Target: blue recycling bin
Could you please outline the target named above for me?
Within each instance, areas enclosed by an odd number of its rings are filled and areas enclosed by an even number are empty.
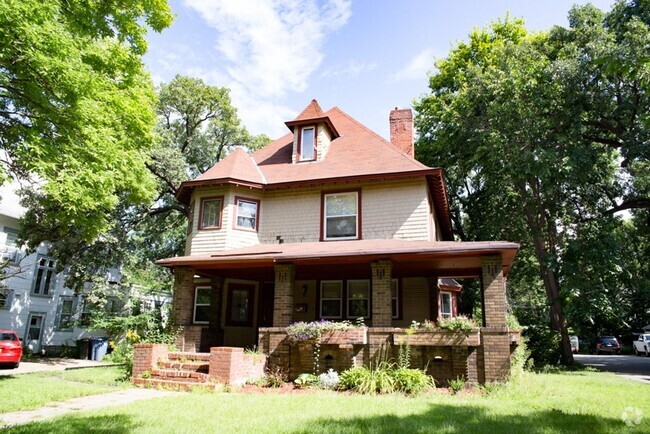
[[[91,350],[91,360],[101,361],[106,354],[108,349],[108,342],[109,342],[108,338],[93,338],[90,340]]]

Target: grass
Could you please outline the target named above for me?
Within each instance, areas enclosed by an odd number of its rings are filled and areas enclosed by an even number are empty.
[[[137,402],[126,406],[109,408],[99,411],[70,415],[48,421],[15,427],[10,433],[73,433],[90,431],[101,433],[230,433],[248,432],[265,433],[391,433],[395,432],[484,433],[517,432],[538,434],[574,432],[595,433],[628,433],[650,432],[650,403],[647,398],[650,391],[649,385],[617,377],[613,374],[589,372],[563,372],[540,374],[527,373],[505,387],[497,388],[487,395],[463,392],[453,396],[439,391],[412,398],[401,395],[375,396],[348,395],[334,392],[317,392],[313,394],[254,394],[232,393],[213,394],[197,393]],[[645,416],[639,426],[627,427],[621,419],[623,411],[630,406],[640,409]]]
[[[129,383],[121,380],[124,376],[123,371],[116,367],[103,367],[99,368],[89,368],[64,371],[55,371],[7,376],[0,376],[0,414],[13,411],[35,409],[56,401],[61,401],[77,397],[112,392],[123,388],[130,387]]]

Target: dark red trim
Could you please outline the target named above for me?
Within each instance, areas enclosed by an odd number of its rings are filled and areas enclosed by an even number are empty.
[[[355,189],[321,191],[321,213],[320,236],[319,241],[341,241],[362,240],[362,190],[360,187]],[[344,194],[347,193],[357,193],[357,234],[356,238],[335,239],[337,238],[329,239],[325,238],[326,231],[325,218],[325,196],[333,194]]]
[[[324,123],[329,130],[333,140],[340,136],[333,124],[328,116],[324,116],[322,117],[314,118],[297,120],[285,122],[285,124],[289,129],[293,130],[292,126],[293,127],[305,125],[312,124]]]
[[[258,232],[259,228],[260,212],[260,200],[239,196],[235,196],[234,201],[234,214],[233,229],[238,230],[249,232]],[[251,229],[243,228],[237,226],[238,208],[238,203],[240,200],[248,202],[253,202],[257,204],[255,223],[255,229]]]
[[[200,205],[198,225],[198,230],[212,230],[221,229],[223,216],[224,202],[224,196],[211,196],[209,197],[204,197],[200,199]],[[208,200],[214,200],[218,199],[222,202],[221,203],[219,214],[219,219],[218,226],[212,226],[202,227],[202,218],[204,206],[204,202]]]
[[[225,326],[253,327],[253,314],[255,303],[255,284],[251,283],[243,283],[229,282],[228,285],[227,300],[226,317]],[[247,319],[245,322],[235,321],[231,320],[232,308],[232,298],[234,290],[244,290],[248,292],[248,306]]]

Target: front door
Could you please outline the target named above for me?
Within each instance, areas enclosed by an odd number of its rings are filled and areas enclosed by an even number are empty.
[[[36,353],[40,351],[41,347],[41,343],[43,327],[44,322],[45,314],[41,313],[30,313],[28,320],[27,327],[25,342],[26,340],[26,346],[31,352]]]
[[[273,327],[274,294],[274,282],[267,282],[262,285],[262,292],[259,298],[260,304],[258,307],[258,327]]]

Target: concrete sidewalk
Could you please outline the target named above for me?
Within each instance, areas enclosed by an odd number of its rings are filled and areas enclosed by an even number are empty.
[[[46,371],[52,371],[73,369],[91,367],[111,366],[113,364],[109,364],[98,361],[62,358],[54,358],[42,357],[44,358],[35,359],[28,361],[21,361],[20,366],[15,369],[10,369],[6,367],[0,367],[0,376],[5,376]]]
[[[87,396],[76,398],[61,402],[50,403],[45,407],[39,409],[0,414],[0,430],[8,428],[15,425],[41,421],[74,412],[84,411],[127,404],[137,401],[155,398],[184,394],[184,392],[165,391],[161,390],[135,388],[104,394]]]

